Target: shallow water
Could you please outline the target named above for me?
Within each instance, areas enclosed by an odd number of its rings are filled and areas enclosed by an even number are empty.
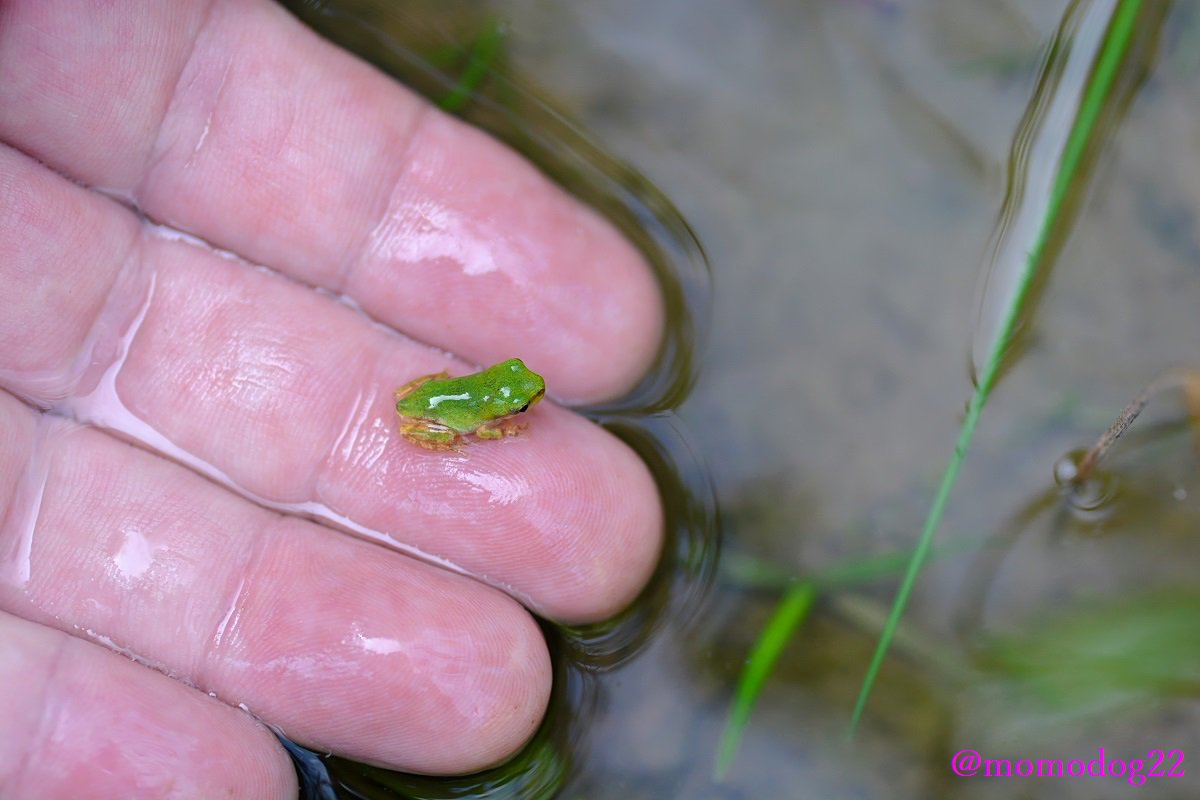
[[[311,22],[443,100],[487,31],[499,31],[490,76],[460,112],[498,132],[616,220],[653,259],[666,281],[674,326],[659,369],[627,402],[597,413],[658,457],[678,546],[643,605],[610,629],[548,634],[558,643],[560,680],[552,721],[511,773],[458,782],[397,782],[391,795],[344,763],[334,770],[365,796],[544,796],[559,788],[566,798],[711,797],[1117,797],[1132,791],[1124,778],[961,778],[949,761],[962,748],[996,758],[1144,758],[1150,750],[1200,752],[1197,646],[1183,641],[1199,607],[1191,587],[1200,549],[1200,462],[1189,441],[1179,394],[1159,395],[1103,465],[1108,501],[1086,513],[1064,501],[1053,477],[1062,454],[1091,444],[1141,389],[1173,365],[1200,364],[1197,310],[1200,299],[1200,13],[1193,4],[1153,4],[1125,107],[1091,161],[1071,226],[982,418],[937,541],[988,543],[933,559],[921,580],[853,746],[843,742],[850,712],[900,571],[822,590],[813,615],[782,654],[724,782],[711,778],[737,675],[787,580],[913,546],[957,433],[978,357],[980,289],[1010,239],[996,238],[1022,135],[1054,142],[1055,124],[1021,128],[1035,97],[1048,42],[1083,42],[1087,30],[1073,23],[1105,3],[878,0],[789,3],[658,2],[407,4],[401,18],[382,2],[301,5]],[[708,483],[700,464],[708,464],[722,516],[725,557],[713,591],[703,594],[712,561]],[[1157,797],[1195,796],[1197,779],[1161,776],[1143,789]],[[654,187],[677,206],[710,256],[713,290],[687,231]],[[677,406],[679,424],[643,415]],[[594,140],[649,181],[593,148]]]

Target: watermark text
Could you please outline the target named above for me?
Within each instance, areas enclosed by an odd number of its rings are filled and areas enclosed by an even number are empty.
[[[1110,757],[1101,745],[1093,758],[1064,759],[1058,758],[988,758],[971,749],[960,750],[951,758],[951,768],[955,775],[963,777],[1011,778],[1089,777],[1122,779],[1135,786],[1143,785],[1150,779],[1184,777],[1184,753],[1180,750],[1165,750],[1151,749],[1142,757],[1128,758]]]

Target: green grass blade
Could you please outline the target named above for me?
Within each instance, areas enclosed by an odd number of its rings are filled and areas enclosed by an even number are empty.
[[[490,71],[498,53],[505,34],[505,29],[501,20],[496,19],[477,39],[468,58],[468,62],[461,75],[457,84],[443,97],[437,103],[442,110],[453,112],[462,108]]]
[[[847,561],[833,566],[798,583],[792,581],[778,603],[770,621],[753,646],[745,667],[740,675],[732,708],[720,744],[714,777],[719,780],[724,776],[738,749],[751,711],[780,652],[806,618],[818,594],[850,585],[867,582],[905,569],[912,556],[911,549]],[[744,563],[734,567],[734,574],[751,587],[779,587],[772,581],[783,576],[773,570],[766,576],[759,575],[760,565]],[[978,537],[965,537],[933,549],[930,557],[947,556],[984,546],[988,540]],[[722,565],[727,568],[730,561],[724,560]]]
[[[1134,31],[1141,0],[1121,0],[1117,5],[1062,153],[1046,210],[1016,288],[1006,308],[988,357],[980,373],[951,456],[865,676],[852,714],[848,734],[854,734],[919,574],[929,554],[933,540],[982,411],[995,384],[1019,321],[1025,312],[1025,303],[1038,275],[1045,267],[1045,254],[1053,233],[1063,221],[1064,205],[1093,137],[1098,119],[1109,100],[1112,87]]]
[[[788,578],[788,589],[781,597],[766,627],[758,636],[738,680],[730,715],[725,725],[713,774],[717,781],[724,777],[737,753],[750,714],[781,652],[808,616],[811,606],[822,593],[864,583],[905,570],[912,557],[912,548],[902,551],[843,561],[798,582]],[[732,569],[732,577],[746,589],[778,589],[785,578],[781,571],[771,570],[763,576],[763,565],[737,562],[726,559],[721,561],[722,569]],[[962,538],[934,548],[928,557],[934,559],[986,547],[992,538],[975,536]]]
[[[714,780],[722,780],[738,748],[751,712],[764,684],[795,629],[806,619],[817,596],[817,587],[812,581],[806,581],[794,585],[787,592],[753,647],[739,681],[730,715],[723,733],[714,770]]]

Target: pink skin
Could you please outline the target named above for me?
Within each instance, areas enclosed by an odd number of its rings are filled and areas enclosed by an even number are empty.
[[[19,727],[24,735],[0,737],[0,785],[6,797],[75,800],[127,797],[296,797],[296,779],[287,760],[259,758],[259,754],[275,748],[271,734],[245,714],[108,651],[66,635],[0,612],[0,686],[21,688],[0,694],[0,716],[8,726]],[[181,762],[192,766],[181,771]]]
[[[0,395],[0,421],[27,448],[37,448],[40,469],[37,528],[31,538],[28,575],[12,574],[24,561],[4,552],[5,577],[0,584],[0,605],[10,612],[42,624],[102,639],[226,701],[239,703],[316,748],[405,769],[438,772],[493,764],[535,729],[546,704],[548,659],[537,625],[519,605],[487,587],[293,517],[279,515],[250,504],[186,470],[94,430],[38,415],[6,395]],[[5,474],[19,475],[21,453],[9,451]],[[20,544],[25,538],[16,524],[7,526],[5,544]],[[443,740],[439,748],[427,753],[430,739]]]
[[[110,3],[105,11],[86,15],[70,0],[8,2],[0,12],[5,37],[0,42],[0,139],[81,182],[131,197],[152,217],[305,282],[348,294],[379,320],[482,365],[519,354],[544,374],[558,399],[587,402],[619,394],[643,374],[657,347],[661,322],[660,301],[652,278],[634,250],[601,221],[496,142],[430,108],[386,77],[317,38],[271,3],[225,0],[161,3]]]
[[[628,604],[649,577],[661,546],[661,513],[652,479],[636,455],[603,431],[547,400],[530,413],[526,435],[456,453],[429,453],[396,437],[390,390],[416,375],[521,356],[559,398],[600,399],[627,389],[651,360],[661,332],[660,300],[648,270],[624,239],[503,147],[439,113],[369,67],[316,38],[272,4],[252,2],[105,3],[28,0],[0,4],[0,282],[7,290],[0,321],[0,387],[30,403],[0,392],[0,612],[0,672],[26,676],[0,682],[1,796],[165,796],[167,778],[183,796],[286,797],[291,777],[286,755],[238,704],[310,745],[379,764],[430,773],[466,772],[499,762],[535,731],[549,694],[549,657],[533,618],[500,587],[547,616],[574,623],[600,619]],[[168,460],[38,409],[66,409],[172,453],[268,503],[326,509],[401,549],[418,550],[466,574],[454,574],[310,521],[268,511]],[[198,245],[159,236],[120,203],[87,187],[102,187],[162,221],[276,271],[267,273]],[[466,358],[459,362],[385,329],[305,284],[339,291],[387,326]],[[179,682],[65,634],[122,649]],[[89,393],[112,364],[120,364],[111,394]],[[260,777],[225,788],[220,780],[242,774]]]

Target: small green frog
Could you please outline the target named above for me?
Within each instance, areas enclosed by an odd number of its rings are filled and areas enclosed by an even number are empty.
[[[446,371],[416,378],[395,391],[396,408],[400,434],[409,441],[431,450],[459,450],[468,433],[482,439],[497,439],[518,434],[521,427],[511,419],[517,414],[524,412],[541,400],[546,389],[543,378],[526,367],[519,358],[503,361],[474,374],[451,379]]]

